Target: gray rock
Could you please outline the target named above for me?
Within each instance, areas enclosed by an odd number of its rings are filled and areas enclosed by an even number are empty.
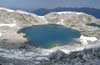
[[[56,51],[51,53],[48,57],[51,61],[53,59],[54,60],[58,60],[62,58],[66,57],[66,54],[62,51],[58,50]]]

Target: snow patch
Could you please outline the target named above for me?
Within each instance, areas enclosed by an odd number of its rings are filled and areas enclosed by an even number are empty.
[[[4,23],[0,23],[0,27],[6,26],[11,27],[16,27],[16,25],[17,25],[15,20],[13,20],[13,23],[9,24]]]
[[[0,31],[0,36],[1,38],[2,34]]]
[[[70,54],[71,51],[66,49],[59,49],[62,51],[67,54]]]
[[[26,12],[22,10],[15,10],[15,12],[22,14],[30,15],[34,17],[34,16],[37,17],[38,17],[38,16],[32,13]]]
[[[42,55],[47,55],[52,54],[50,53],[57,51],[54,49],[45,49],[42,51]]]
[[[16,10],[17,13],[29,14],[30,14],[30,13],[20,10]]]
[[[4,10],[10,12],[16,12],[13,10],[9,9],[1,7],[0,6],[0,10]]]
[[[64,20],[62,18],[61,21],[56,23],[57,24],[64,25]]]
[[[48,58],[44,57],[39,57],[35,59],[39,61],[42,60],[50,60]]]
[[[88,41],[94,42],[98,40],[97,39],[96,37],[89,37],[82,35],[80,37],[80,41],[83,45],[87,45],[88,43]]]
[[[5,26],[11,27],[15,27],[16,25],[16,23],[8,24],[1,24],[0,22],[0,27]]]
[[[82,12],[72,12],[69,11],[65,12],[58,12],[58,14],[73,14],[82,15],[84,13]]]

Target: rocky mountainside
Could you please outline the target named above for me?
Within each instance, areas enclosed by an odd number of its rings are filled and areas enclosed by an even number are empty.
[[[86,24],[91,23],[96,23],[100,25],[100,20],[95,18],[95,17],[92,16],[81,12],[53,12],[51,13],[50,13],[46,15],[45,16],[45,17],[49,24],[50,23],[55,23],[60,22],[58,23],[62,24],[67,27],[75,29],[79,31],[81,31],[82,34],[90,36],[92,35],[93,36],[100,37],[97,35],[100,35],[100,33],[97,31],[100,31],[100,28],[98,27],[89,26]]]
[[[99,25],[100,25],[100,19],[98,19],[93,16],[80,12],[52,12],[47,14],[43,16],[39,16],[34,14],[25,12],[20,10],[13,10],[4,8],[0,8],[0,64],[3,65],[91,65],[93,60],[94,65],[98,65],[100,60],[99,56],[99,52],[100,52],[98,47],[100,46],[100,28],[98,27],[90,26],[86,24],[92,23],[95,23]],[[28,45],[28,40],[24,37],[24,33],[18,33],[18,30],[25,27],[35,25],[41,25],[44,24],[54,24],[63,25],[69,28],[71,28],[77,30],[81,32],[81,37],[75,41],[73,45],[68,45],[60,46],[48,49],[40,48],[36,48],[32,46]],[[57,56],[55,59],[55,55]],[[29,49],[26,49],[27,48]],[[84,50],[85,49],[87,50]]]
[[[28,26],[34,25],[37,24],[41,24],[44,20],[41,19],[41,18],[34,14],[32,14],[18,10],[16,10],[16,11],[4,8],[0,8],[0,41],[1,39],[0,44],[1,42],[0,46],[3,47],[14,47],[14,48],[20,45],[17,44],[20,43],[18,44],[26,42],[26,39],[22,37],[24,36],[22,34],[18,34],[17,31],[22,28]]]

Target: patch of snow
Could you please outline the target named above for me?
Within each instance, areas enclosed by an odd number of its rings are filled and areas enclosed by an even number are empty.
[[[80,51],[85,49],[85,47],[83,46],[81,47],[79,47],[73,50],[74,51]]]
[[[1,38],[2,34],[0,31],[0,36]]]
[[[64,14],[69,13],[69,14],[73,12],[56,12],[59,14]]]
[[[22,10],[16,10],[17,13],[29,14],[31,14]]]
[[[88,41],[94,42],[98,40],[97,39],[96,37],[89,37],[82,35],[80,37],[80,41],[83,45],[87,45],[88,43]]]
[[[82,15],[83,13],[82,12],[78,13],[80,12],[75,13],[78,15]]]
[[[42,51],[42,55],[49,55],[51,53],[57,51],[54,49],[46,49]]]
[[[65,49],[59,49],[62,51],[67,54],[68,54],[72,51]]]
[[[57,24],[64,25],[64,20],[62,18],[61,21],[56,23]]]
[[[10,12],[16,12],[13,10],[9,9],[1,7],[0,6],[0,10],[4,10]]]
[[[34,17],[38,17],[38,16],[32,13],[26,12],[22,10],[16,10],[17,13],[30,15]]]
[[[5,26],[11,27],[15,27],[16,25],[16,23],[8,24],[1,24],[0,22],[0,27]]]
[[[48,58],[44,57],[38,57],[35,59],[39,61],[42,60],[50,60]]]
[[[61,49],[60,50],[67,54],[69,54],[71,52],[77,51],[81,51],[85,49],[95,48],[96,46],[96,48],[99,47],[100,47],[100,43],[97,43],[89,45],[84,46],[84,45],[77,47],[73,49],[68,50],[67,48]]]
[[[16,26],[16,22],[17,21],[13,20],[13,23],[9,24],[0,23],[0,27],[5,26],[11,27],[15,27]]]
[[[82,12],[73,12],[67,11],[69,12],[58,12],[58,14],[73,14],[82,15],[84,13]]]

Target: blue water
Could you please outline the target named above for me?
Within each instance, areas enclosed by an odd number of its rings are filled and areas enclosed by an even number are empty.
[[[92,23],[91,23],[87,24],[87,25],[95,27],[99,27],[100,29],[100,24]]]
[[[49,24],[47,25],[35,25],[21,29],[17,32],[21,33],[25,33],[27,35],[23,36],[26,37],[32,45],[37,46],[35,47],[49,48],[53,47],[57,45],[62,45],[67,44],[73,40],[75,39],[73,38],[77,38],[80,37],[80,32],[79,31],[64,27],[65,26],[53,24]]]

